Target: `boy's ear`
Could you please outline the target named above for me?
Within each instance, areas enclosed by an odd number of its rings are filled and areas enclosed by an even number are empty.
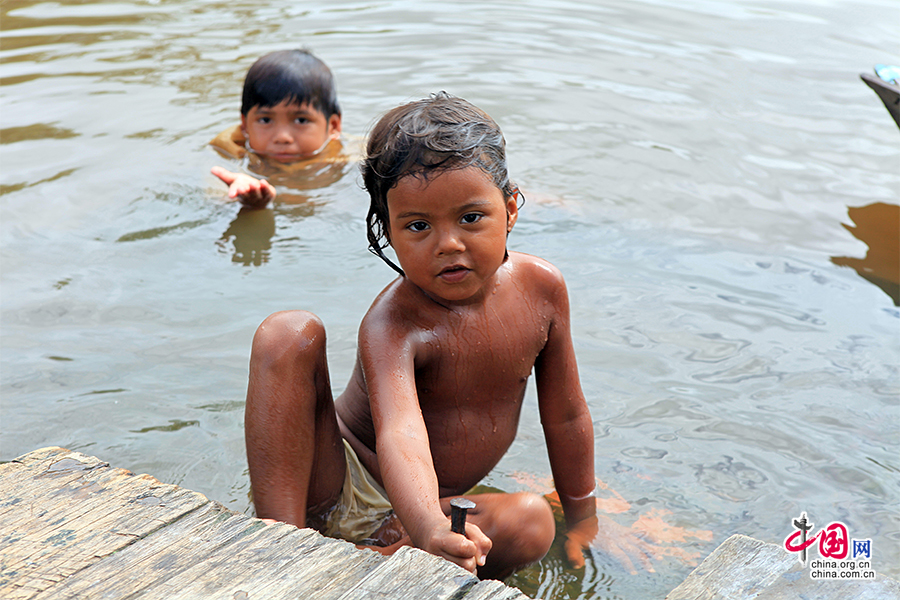
[[[342,123],[341,116],[337,114],[332,114],[328,120],[328,135],[335,138],[340,136],[341,132]]]
[[[241,131],[245,138],[247,137],[247,116],[243,114],[241,114],[241,126],[240,124]]]
[[[510,233],[517,220],[518,214],[518,205],[516,201],[516,196],[511,196],[506,200],[507,220],[507,233]]]

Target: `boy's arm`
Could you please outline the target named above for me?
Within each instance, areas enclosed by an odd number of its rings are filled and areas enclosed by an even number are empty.
[[[213,167],[210,172],[229,186],[228,193],[229,198],[238,200],[246,206],[253,208],[263,208],[276,197],[276,189],[267,181],[244,174],[231,172],[221,167]]]
[[[594,443],[592,419],[581,388],[570,330],[568,296],[562,275],[552,266],[540,273],[550,302],[554,310],[547,341],[535,364],[535,369],[540,415],[555,485],[564,511],[567,525],[570,529],[579,523],[594,517],[596,513],[594,461]]]
[[[449,520],[440,507],[438,482],[430,450],[428,434],[418,402],[415,381],[415,352],[411,344],[395,332],[399,327],[367,325],[368,315],[360,329],[360,358],[366,383],[377,441],[377,454],[383,483],[394,509],[415,546],[452,561],[472,571],[483,564],[491,545],[490,540],[472,523],[467,524],[467,536],[451,533]]]
[[[584,567],[584,550],[596,548],[617,560],[632,573],[636,573],[634,562],[639,562],[647,571],[654,572],[648,557],[656,550],[629,528],[619,525],[607,517],[596,513],[594,461],[594,444],[592,420],[581,389],[570,330],[568,297],[563,279],[555,267],[546,272],[552,276],[551,302],[555,310],[546,345],[540,354],[535,366],[541,420],[545,434],[554,482],[563,508],[567,525],[566,552],[575,567]]]

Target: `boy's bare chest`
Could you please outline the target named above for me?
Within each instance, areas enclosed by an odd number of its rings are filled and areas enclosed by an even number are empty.
[[[419,396],[442,395],[441,391],[459,400],[460,396],[473,398],[486,393],[495,398],[509,395],[518,396],[533,368],[535,361],[546,343],[551,319],[537,311],[491,310],[489,306],[485,309],[450,314],[440,322],[423,331],[420,348],[416,353],[416,378]]]

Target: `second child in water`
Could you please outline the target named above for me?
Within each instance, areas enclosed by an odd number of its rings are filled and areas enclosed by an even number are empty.
[[[313,166],[347,162],[347,157],[342,153],[341,134],[341,114],[332,73],[326,64],[306,50],[284,50],[267,54],[257,60],[247,72],[242,91],[241,124],[223,132],[209,143],[225,157],[240,159],[247,157],[255,169],[283,176]],[[213,167],[211,172],[229,186],[228,196],[251,208],[263,208],[276,197],[276,189],[268,180],[241,173],[236,173],[220,167]]]
[[[529,493],[466,494],[499,463],[515,438],[527,382],[535,374],[540,415],[556,489],[563,507],[571,541],[586,547],[597,532],[592,420],[580,386],[570,329],[568,292],[559,270],[543,259],[507,250],[507,237],[518,219],[517,189],[508,177],[503,134],[490,116],[466,101],[443,93],[388,111],[369,136],[362,172],[371,203],[367,219],[370,249],[386,260],[382,250],[389,244],[397,256],[399,276],[378,295],[359,327],[357,361],[345,391],[333,400],[326,361],[325,330],[317,316],[305,311],[278,312],[263,321],[253,340],[245,420],[247,449],[254,504],[259,517],[284,521],[363,544],[395,547],[407,543],[448,559],[484,577],[503,577],[544,557],[555,536],[552,510],[544,497]],[[451,532],[449,500],[462,495],[474,501],[464,535]]]

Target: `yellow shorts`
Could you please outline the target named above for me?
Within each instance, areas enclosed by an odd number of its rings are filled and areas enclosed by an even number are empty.
[[[344,443],[347,468],[341,495],[336,506],[326,518],[322,533],[328,536],[342,539],[355,543],[359,543],[370,538],[393,512],[385,490],[378,484],[361,463],[356,453],[347,441],[343,439]]]

